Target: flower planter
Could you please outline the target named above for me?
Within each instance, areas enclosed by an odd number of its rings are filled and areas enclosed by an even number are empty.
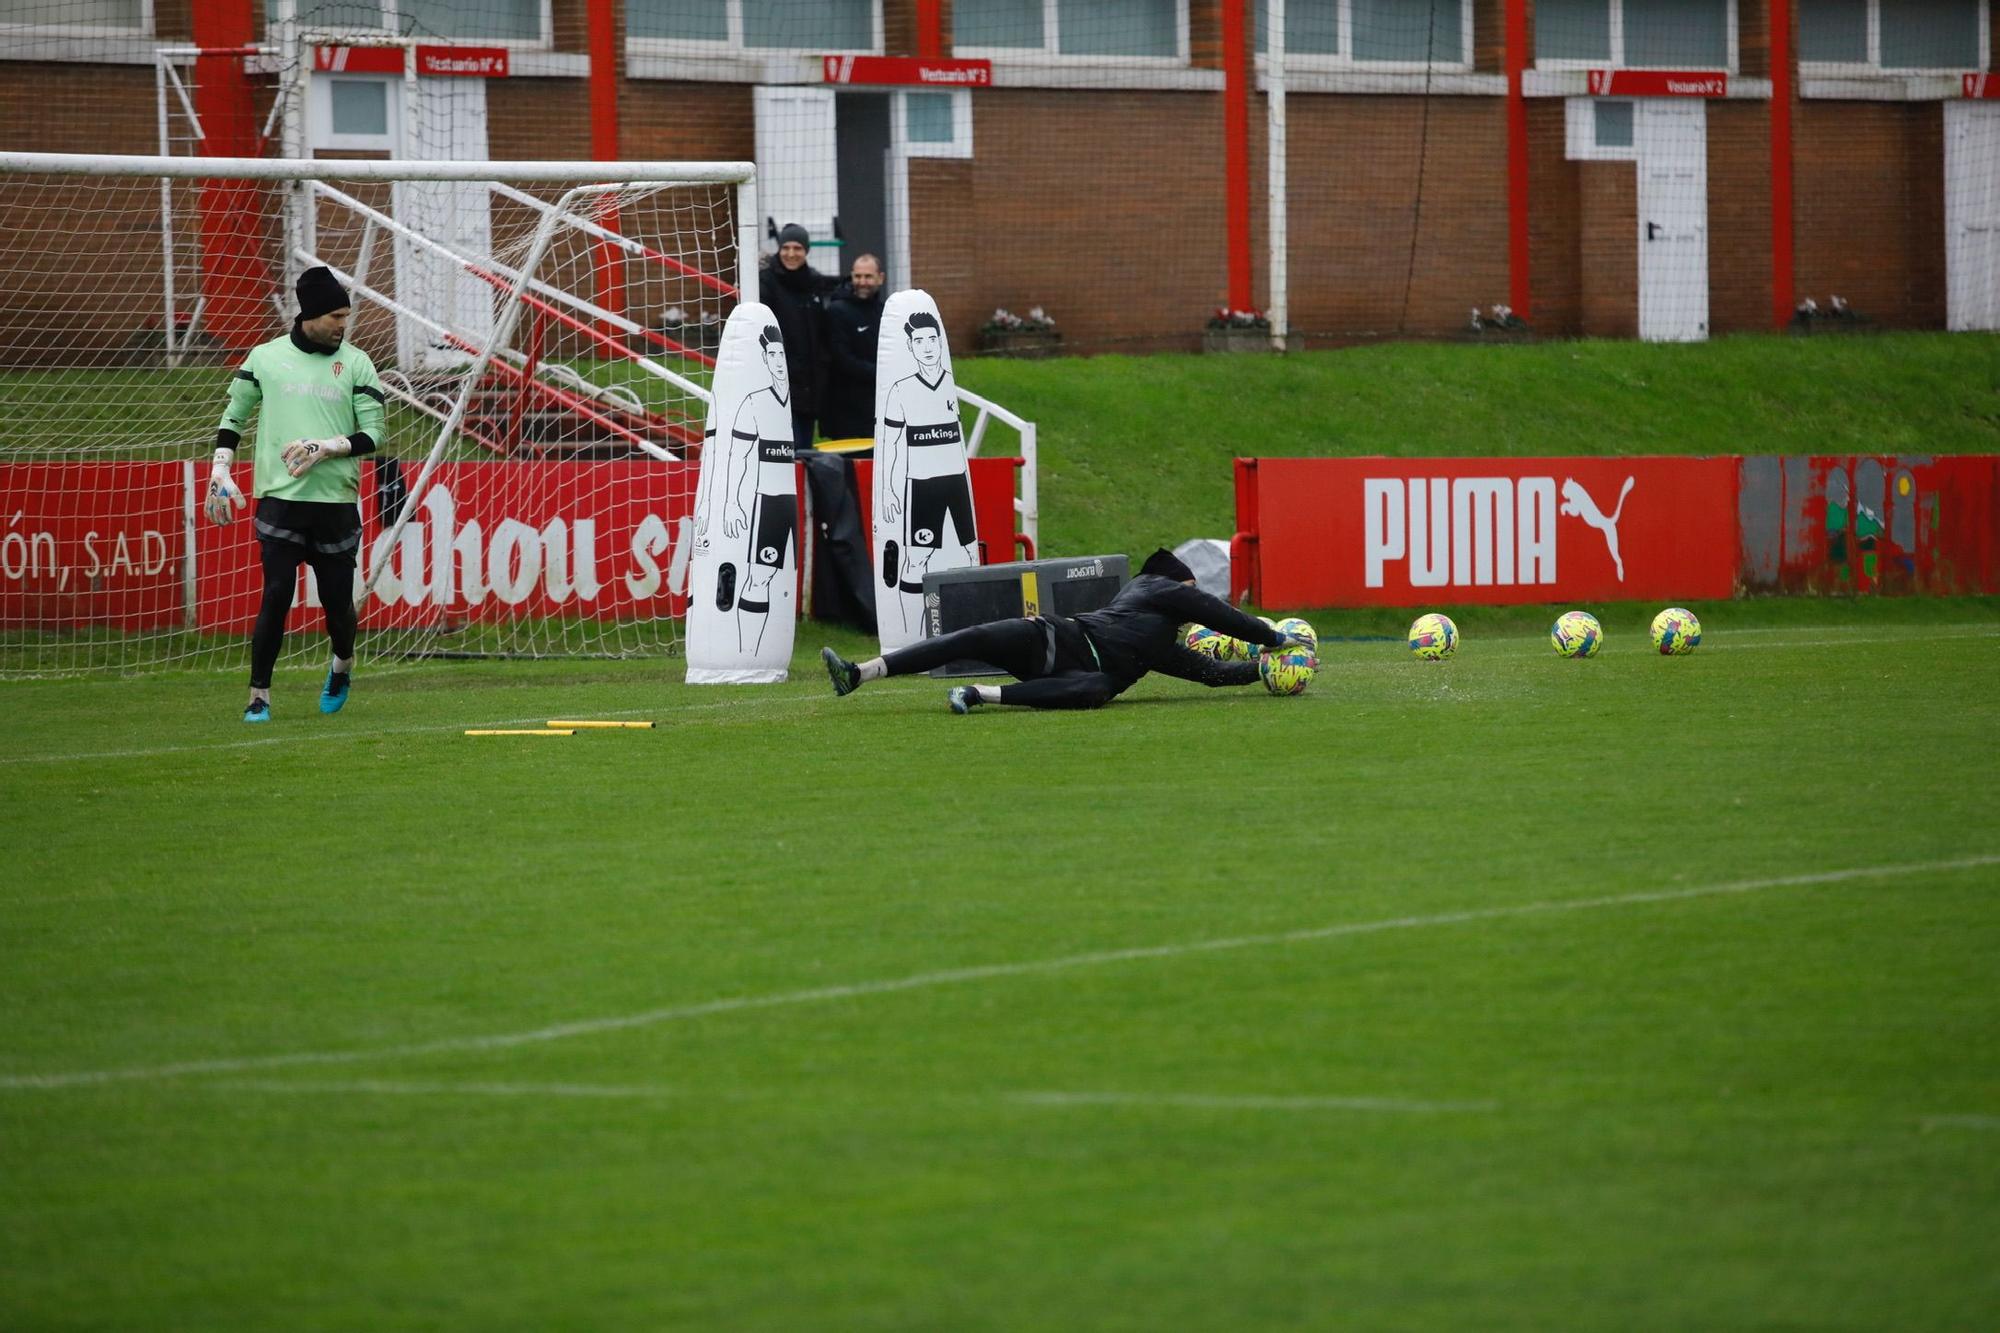
[[[1270,328],[1246,326],[1220,328],[1210,327],[1203,329],[1203,353],[1220,353],[1224,354],[1268,352],[1272,350]]]
[[[1042,359],[1061,354],[1062,332],[1052,329],[1024,330],[982,331],[980,335],[980,352],[985,355],[1023,359]]]
[[[1455,336],[1457,341],[1468,343],[1503,344],[1530,343],[1538,341],[1537,335],[1529,328],[1502,328],[1490,326],[1479,330],[1464,330]]]

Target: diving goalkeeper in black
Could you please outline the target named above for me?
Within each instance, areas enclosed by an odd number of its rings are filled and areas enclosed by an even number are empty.
[[[1192,573],[1173,553],[1161,548],[1145,561],[1140,573],[1105,607],[1075,616],[1028,616],[983,624],[928,639],[862,663],[849,662],[827,647],[821,653],[837,695],[847,695],[868,681],[923,672],[952,661],[969,659],[992,663],[1016,678],[1015,684],[955,686],[947,694],[952,712],[963,714],[980,705],[994,703],[1049,709],[1101,708],[1152,671],[1210,686],[1242,686],[1260,680],[1258,662],[1224,662],[1187,649],[1179,637],[1183,624],[1201,624],[1272,650],[1299,641],[1196,587]]]

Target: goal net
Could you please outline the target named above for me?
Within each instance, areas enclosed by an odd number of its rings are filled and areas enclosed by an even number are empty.
[[[257,344],[290,331],[295,275],[316,264],[329,267],[353,296],[348,340],[375,362],[387,399],[387,439],[361,466],[362,559],[356,585],[362,657],[660,655],[680,649],[685,546],[714,345],[743,278],[753,173],[748,163],[529,163],[130,158],[9,153],[0,159],[0,675],[244,667],[262,581],[249,514],[219,528],[202,516],[211,450],[233,368]],[[285,661],[323,658],[315,580],[302,568]],[[254,494],[254,424],[233,471],[246,496]]]

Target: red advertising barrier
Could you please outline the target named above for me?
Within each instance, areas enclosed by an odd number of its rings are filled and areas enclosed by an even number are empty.
[[[1742,537],[1741,583],[1758,592],[1991,594],[2000,591],[2000,457],[1964,456],[1774,456],[1745,458],[1741,462],[1738,504]]]
[[[363,627],[379,628],[559,615],[611,620],[682,616],[686,597],[669,586],[691,520],[696,464],[647,461],[492,461],[440,464],[361,613]],[[248,633],[254,624],[262,587],[251,508],[223,528],[190,511],[207,468],[172,462],[0,463],[0,629],[108,627],[134,631],[192,626],[211,633]],[[974,507],[989,563],[1015,558],[1014,474],[1020,459],[972,460]],[[362,510],[369,569],[383,553],[389,525],[379,493],[385,466],[372,460],[363,465]],[[864,522],[871,493],[866,459],[856,464]],[[299,606],[317,606],[317,587],[303,570]],[[251,467],[237,466],[234,477],[248,495],[255,485]]]
[[[695,464],[648,461],[524,462],[495,461],[440,464],[362,611],[361,624],[373,628],[567,614],[601,620],[646,619],[684,614],[686,599],[668,590],[668,573],[693,503]],[[253,528],[246,520],[220,529],[204,521],[196,525],[197,605],[201,630],[246,633],[254,626],[262,581]],[[389,530],[375,497],[377,465],[369,464],[363,482],[363,531],[371,569]],[[533,487],[524,485],[522,468],[534,468]],[[316,591],[308,583],[305,604],[317,605]],[[239,470],[238,481],[248,490],[252,481]]]
[[[1263,606],[1309,607],[1728,597],[1734,590],[1737,569],[1736,458],[1627,457],[1558,459],[1237,459],[1238,557],[1233,563],[1236,592]]]
[[[0,623],[4,627],[76,627],[88,624],[137,631],[181,625],[184,613],[186,464],[171,461],[134,463],[0,463]]]

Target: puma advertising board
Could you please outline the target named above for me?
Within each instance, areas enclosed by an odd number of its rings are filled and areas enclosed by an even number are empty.
[[[927,573],[979,564],[970,480],[948,345],[935,303],[925,291],[912,289],[896,293],[885,302],[878,341],[875,445],[872,495],[874,567],[879,636],[885,654],[924,637],[923,581]]]
[[[795,447],[788,366],[776,319],[766,305],[741,303],[728,318],[717,355],[694,508],[694,551],[690,565],[686,680],[690,683],[771,683],[785,680],[794,644],[798,550]]]
[[[1738,552],[1736,459],[1621,456],[1592,458],[1392,459],[1237,459],[1238,532],[1245,534],[1252,598],[1261,605],[1295,607],[1491,604],[1730,597],[1734,591]]]

